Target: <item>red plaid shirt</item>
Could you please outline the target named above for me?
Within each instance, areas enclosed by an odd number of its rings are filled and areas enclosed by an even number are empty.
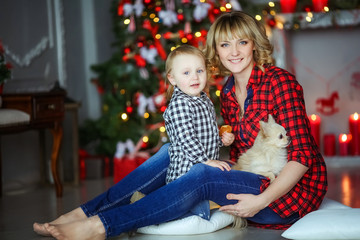
[[[298,212],[301,218],[308,213],[318,208],[327,190],[327,177],[326,166],[313,137],[310,132],[310,126],[305,107],[302,88],[293,75],[282,69],[272,66],[265,67],[265,72],[262,72],[259,68],[255,66],[251,74],[247,87],[247,97],[245,101],[244,112],[242,119],[239,118],[240,107],[236,99],[234,79],[231,75],[221,91],[221,114],[224,120],[225,124],[231,125],[235,136],[235,140],[230,149],[230,154],[231,160],[235,161],[243,153],[252,146],[259,130],[259,120],[267,121],[268,113],[274,117],[275,121],[285,127],[291,139],[291,143],[288,147],[288,161],[296,161],[310,168],[291,191],[269,205],[269,207],[282,217],[286,217]],[[268,225],[263,227],[282,229],[289,227],[289,225]],[[264,181],[261,187],[262,192],[269,186],[269,181]]]

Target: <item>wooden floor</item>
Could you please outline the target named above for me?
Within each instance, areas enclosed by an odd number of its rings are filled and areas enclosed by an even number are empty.
[[[35,221],[43,222],[53,219],[57,216],[74,208],[80,204],[102,192],[112,185],[112,179],[91,180],[84,181],[77,187],[65,184],[64,195],[62,199],[56,199],[54,190],[51,186],[41,187],[14,192],[7,192],[0,200],[0,240],[39,239],[51,239],[38,236],[32,231],[32,223]],[[329,190],[326,197],[340,202],[354,208],[360,208],[360,160],[354,164],[340,164],[336,159],[333,163],[328,164],[329,182]],[[241,239],[259,239],[276,240],[285,239],[280,236],[283,231],[275,230],[267,230],[261,229],[249,228],[244,231],[230,229],[226,229],[210,234],[191,236],[168,236],[146,235],[138,234],[130,239],[153,240],[165,239],[188,240],[193,239],[199,240],[220,239],[224,240],[231,239],[243,240]],[[113,239],[119,239],[124,240],[129,238],[125,235]]]

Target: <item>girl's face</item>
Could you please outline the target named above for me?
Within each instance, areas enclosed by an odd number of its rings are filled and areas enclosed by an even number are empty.
[[[232,40],[228,40],[220,41],[216,46],[216,51],[223,66],[230,71],[231,71],[234,76],[239,75],[250,74],[252,70],[254,62],[253,55],[253,50],[255,50],[254,44],[252,40],[246,39],[234,39]]]
[[[187,95],[199,97],[201,92],[205,88],[207,80],[206,66],[205,65],[204,59],[199,56],[195,55],[187,54],[181,54],[174,57],[172,64],[172,71],[168,74],[168,78],[170,82],[173,86],[176,86]]]

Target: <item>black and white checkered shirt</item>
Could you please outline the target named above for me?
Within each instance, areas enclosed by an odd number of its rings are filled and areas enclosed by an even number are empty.
[[[170,163],[167,173],[166,182],[168,183],[176,179],[186,173],[195,163],[203,163],[210,159],[219,159],[219,148],[222,144],[218,131],[215,110],[213,104],[204,92],[201,92],[200,97],[190,96],[182,92],[179,88],[175,87],[171,100],[163,116],[164,117],[166,130],[171,142],[169,149]]]

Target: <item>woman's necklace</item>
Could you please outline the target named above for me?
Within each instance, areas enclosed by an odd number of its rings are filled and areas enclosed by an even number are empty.
[[[235,83],[235,93],[239,107],[239,120],[240,118],[240,121],[243,116],[244,112],[244,108],[243,104],[245,100],[243,99],[245,95],[244,94],[243,95],[241,90],[239,84]]]

